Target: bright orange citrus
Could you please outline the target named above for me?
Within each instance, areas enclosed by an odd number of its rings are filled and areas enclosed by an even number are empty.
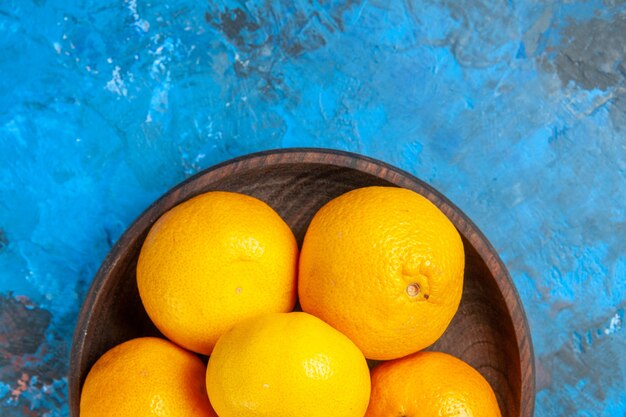
[[[216,191],[199,195],[169,210],[152,227],[142,247],[137,266],[137,283],[142,302],[149,316],[162,333],[178,344],[193,351],[209,355],[221,334],[242,319],[269,312],[286,312],[293,309],[296,298],[296,281],[298,250],[295,238],[289,227],[271,207],[258,199],[242,194]]]
[[[473,417],[502,417],[496,397],[490,385],[480,373],[463,361],[445,353],[437,352],[419,352],[409,356],[380,364],[372,372],[372,390],[370,402],[365,417],[409,416],[414,417],[458,417],[462,416]]]
[[[80,417],[110,417],[115,416],[152,417],[156,416],[179,417],[197,416],[202,417],[217,417],[209,402],[205,385],[205,366],[198,357],[166,340],[148,337],[131,340],[121,344],[106,352],[94,365],[88,374],[83,387],[80,400]]]
[[[367,187],[348,192],[330,201],[316,213],[306,233],[301,252],[298,290],[302,309],[322,319],[348,336],[363,352],[367,358],[383,360],[401,357],[429,346],[442,335],[458,308],[462,293],[464,266],[464,250],[460,235],[450,221],[437,207],[424,197],[410,190],[390,187]]]
[[[364,356],[348,338],[318,318],[302,312],[258,316],[237,324],[220,338],[209,360],[207,371],[207,386],[208,394],[215,409],[221,417],[363,417],[369,401],[370,387],[369,371]]]

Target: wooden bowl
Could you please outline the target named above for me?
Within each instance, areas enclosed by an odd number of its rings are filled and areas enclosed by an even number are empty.
[[[439,192],[411,175],[384,163],[361,156],[337,151],[314,149],[294,149],[264,152],[238,158],[210,168],[179,184],[150,206],[127,230],[112,249],[95,277],[80,312],[72,346],[69,380],[69,396],[71,416],[78,417],[81,387],[90,368],[97,359],[111,347],[134,337],[159,334],[144,310],[139,297],[135,277],[136,262],[142,243],[152,224],[165,212],[174,206],[198,194],[213,190],[235,191],[255,196],[271,205],[291,227],[300,244],[312,216],[327,201],[352,189],[372,185],[397,186],[411,189],[428,198],[448,216],[462,235],[466,254],[465,284],[460,308],[445,334],[431,349],[445,351],[464,360],[479,370],[490,383],[496,394],[504,417],[531,417],[534,409],[534,362],[529,330],[521,302],[508,273],[491,244],[470,220]]]

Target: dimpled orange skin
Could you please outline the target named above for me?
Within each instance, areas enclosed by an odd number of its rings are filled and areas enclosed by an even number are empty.
[[[298,250],[295,238],[289,227],[271,207],[258,199],[242,194],[216,191],[203,194],[182,203],[165,213],[152,227],[140,252],[137,269],[137,283],[141,299],[148,314],[160,331],[171,340],[192,351],[209,355],[219,336],[238,321],[262,313],[291,311],[295,305]]]
[[[330,201],[316,213],[305,235],[300,258],[298,293],[302,309],[322,319],[348,336],[363,352],[367,358],[381,360],[398,358],[422,349],[434,343],[444,332],[459,307],[463,285],[464,257],[463,244],[459,234],[451,222],[437,207],[424,197],[410,190],[390,187],[367,187],[351,191]]]
[[[316,317],[300,312],[270,314],[250,319],[235,326],[220,338],[209,361],[207,372],[207,388],[209,397],[219,417],[363,417],[369,401],[370,387],[369,371],[364,356],[348,338]]]
[[[82,390],[80,402],[80,417],[108,417],[117,416],[152,417],[156,416],[179,417],[217,417],[208,400],[205,384],[205,366],[198,357],[166,340],[148,337],[131,340],[114,347],[103,355],[94,365],[88,374]]]
[[[365,417],[387,417],[392,416],[415,417],[502,417],[493,389],[482,375],[468,364],[448,354],[437,352],[419,352],[409,356],[380,364],[372,372],[372,389],[371,400]]]

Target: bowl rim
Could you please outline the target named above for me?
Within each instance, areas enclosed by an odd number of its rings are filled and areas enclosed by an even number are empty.
[[[151,225],[161,216],[155,212],[157,208],[163,209],[162,201],[176,194],[179,201],[184,201],[195,194],[189,185],[198,181],[210,183],[214,180],[236,172],[239,168],[251,169],[260,168],[269,164],[275,166],[301,163],[310,164],[320,164],[352,169],[387,180],[399,186],[403,184],[417,186],[427,193],[426,197],[441,209],[450,219],[457,228],[465,231],[464,236],[474,247],[492,273],[505,302],[509,315],[518,319],[512,321],[516,342],[520,357],[520,365],[527,364],[527,369],[521,369],[520,417],[530,417],[534,415],[535,399],[535,369],[534,354],[528,321],[518,292],[507,269],[495,249],[482,232],[465,213],[450,201],[447,197],[430,185],[408,172],[383,161],[352,152],[327,148],[296,147],[290,148],[271,149],[239,156],[208,167],[178,183],[165,192],[138,215],[126,229],[109,251],[92,281],[81,306],[72,339],[68,380],[68,397],[70,408],[80,400],[80,382],[78,378],[83,352],[87,329],[92,319],[90,306],[100,299],[101,290],[111,270],[116,266],[124,247],[128,245],[137,228],[148,218]]]

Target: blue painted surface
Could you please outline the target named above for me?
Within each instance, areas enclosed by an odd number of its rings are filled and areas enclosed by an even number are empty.
[[[66,379],[70,341],[80,304],[101,261],[127,225],[154,199],[176,183],[210,165],[251,151],[292,146],[330,147],[362,153],[399,166],[441,190],[476,222],[501,254],[517,286],[530,321],[537,362],[537,416],[626,416],[626,333],[623,328],[626,293],[626,11],[622,1],[396,1],[392,7],[381,1],[289,1],[5,0],[0,5],[0,409],[2,416],[67,416]]]

